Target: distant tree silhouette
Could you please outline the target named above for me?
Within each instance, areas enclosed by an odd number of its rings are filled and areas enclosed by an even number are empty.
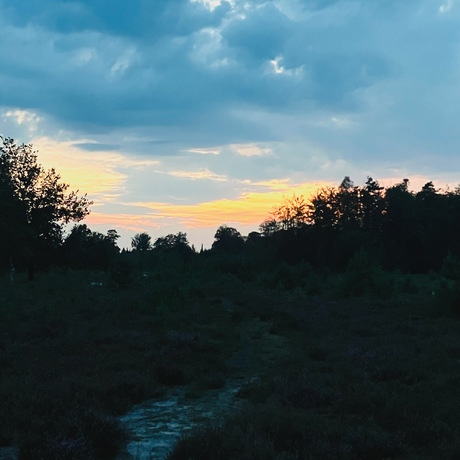
[[[276,232],[282,229],[282,228],[281,224],[274,218],[272,217],[267,219],[259,225],[259,229],[263,236],[270,236],[274,234]]]
[[[13,139],[0,136],[0,192],[3,202],[0,208],[1,220],[8,223],[9,231],[17,232],[17,236],[9,240],[16,245],[9,245],[8,255],[16,259],[21,252],[25,262],[29,265],[29,273],[32,278],[35,261],[39,258],[43,258],[45,253],[52,248],[59,246],[62,241],[62,225],[71,221],[79,221],[89,214],[89,206],[93,203],[84,196],[78,196],[78,191],[67,192],[69,185],[60,181],[60,175],[52,168],[46,171],[37,160],[37,154],[33,149],[32,145],[17,145]],[[1,236],[8,238],[8,230]],[[17,245],[23,246],[20,250]]]
[[[262,234],[258,232],[254,231],[253,231],[249,233],[246,239],[246,243],[248,243],[259,242],[262,236]]]
[[[163,237],[158,237],[153,246],[157,249],[171,249],[180,247],[189,246],[189,244],[187,240],[186,233],[180,232],[176,234],[169,234]]]
[[[408,271],[414,264],[414,261],[418,259],[417,249],[420,245],[418,239],[416,224],[415,205],[415,197],[413,193],[409,191],[409,179],[403,179],[403,181],[385,190],[385,198],[387,205],[387,212],[385,216],[384,229],[384,237],[385,241],[387,260],[385,265],[391,268],[401,268]]]
[[[431,269],[441,269],[445,257],[460,258],[460,187],[442,192],[436,189],[431,181],[427,182],[417,194],[409,190],[409,179],[404,179],[399,183],[385,189],[372,177],[368,177],[363,187],[355,186],[349,176],[345,176],[339,187],[328,187],[317,190],[308,203],[301,202],[300,214],[307,217],[296,224],[296,201],[286,201],[276,208],[274,213],[258,227],[264,236],[257,244],[258,252],[263,244],[266,254],[274,254],[277,259],[293,263],[306,260],[315,267],[343,270],[353,256],[359,252],[372,255],[373,263],[379,263],[386,269],[399,269],[412,272],[425,272]],[[309,213],[303,214],[305,204]]]
[[[144,252],[151,249],[152,248],[151,241],[151,237],[145,232],[141,233],[139,233],[134,236],[131,241],[131,245],[133,249],[133,250],[137,251]]]
[[[227,225],[221,225],[217,230],[214,237],[216,239],[212,245],[212,249],[219,251],[238,251],[243,247],[244,241],[239,231],[232,227],[228,227]]]
[[[284,229],[299,227],[309,222],[310,218],[310,208],[303,195],[297,196],[295,194],[291,197],[285,198],[282,204],[274,209],[273,214],[272,212],[275,221],[279,222]]]
[[[345,190],[349,190],[354,188],[354,183],[350,178],[349,176],[345,176],[340,185],[339,184],[339,189]]]
[[[111,229],[109,230],[108,230],[106,238],[111,241],[114,246],[117,246],[117,240],[121,237],[115,229]]]
[[[382,230],[383,220],[386,213],[386,202],[383,195],[384,188],[379,185],[378,181],[374,180],[372,177],[368,176],[364,186],[360,191],[361,196],[362,216],[362,224],[363,230],[368,231],[373,235],[379,234]]]
[[[178,257],[184,261],[188,260],[195,251],[194,247],[191,247],[187,239],[186,233],[180,232],[176,234],[169,234],[163,237],[157,238],[153,246],[156,253],[161,252],[166,254],[171,257],[174,253],[176,257]]]
[[[74,226],[69,234],[64,241],[62,248],[65,264],[73,268],[90,268],[107,270],[115,257],[120,252],[116,242],[119,237],[118,233],[114,230],[109,230],[106,236],[98,232],[93,232],[84,224],[80,224]]]
[[[331,187],[325,187],[318,190],[311,199],[311,212],[310,217],[313,224],[318,228],[334,228],[338,226],[339,216],[340,214],[337,188]]]
[[[415,196],[415,221],[414,223],[417,227],[417,235],[420,246],[418,253],[421,259],[419,262],[419,270],[425,271],[431,268],[440,269],[442,266],[444,258],[452,251],[456,252],[456,245],[452,245],[453,241],[458,240],[458,227],[455,223],[455,214],[458,214],[459,210],[453,210],[449,202],[454,198],[446,194],[438,193],[431,181],[428,181]]]
[[[353,181],[346,175],[339,187],[336,197],[337,202],[336,206],[337,208],[338,226],[340,229],[355,230],[361,228],[362,222],[361,191],[359,187],[355,187]]]

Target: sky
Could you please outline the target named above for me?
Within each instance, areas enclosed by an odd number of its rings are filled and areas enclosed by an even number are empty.
[[[118,230],[121,247],[129,247],[132,235],[145,231],[154,239],[182,230],[196,247],[210,247],[216,229],[223,224],[235,227],[244,235],[256,229],[278,203],[291,194],[308,196],[320,187],[338,185],[347,174],[359,186],[371,175],[385,186],[408,178],[415,191],[431,179],[439,189],[460,184],[460,0],[74,0],[0,0],[0,135],[13,138],[19,143],[32,143],[43,166],[56,168],[72,190],[78,189],[93,201],[91,214],[84,222],[94,231]]]

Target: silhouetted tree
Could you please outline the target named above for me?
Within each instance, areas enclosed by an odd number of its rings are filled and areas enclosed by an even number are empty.
[[[69,234],[64,241],[62,249],[64,254],[64,260],[67,265],[73,268],[90,268],[107,270],[115,257],[119,252],[119,248],[115,242],[120,237],[115,230],[109,230],[106,236],[98,232],[93,232],[84,224],[80,224],[74,226]]]
[[[276,232],[282,229],[282,227],[280,223],[274,218],[268,218],[263,222],[259,225],[259,229],[263,236],[270,236],[274,234]]]
[[[171,261],[171,257],[177,257],[183,261],[187,261],[195,251],[194,247],[191,247],[187,239],[186,233],[180,232],[176,234],[169,234],[163,237],[157,239],[154,244],[154,249],[156,253],[161,252],[168,256]]]
[[[26,248],[24,256],[25,261],[29,266],[29,274],[32,278],[35,259],[43,258],[46,252],[62,243],[62,225],[71,221],[79,221],[89,214],[89,207],[92,203],[85,196],[78,196],[78,191],[67,192],[69,185],[60,181],[60,175],[52,168],[46,171],[37,160],[37,154],[33,149],[32,145],[17,145],[12,138],[0,137],[0,193],[4,201],[0,209],[2,213],[1,220],[8,222],[9,228],[18,233],[21,237],[12,240]],[[9,255],[16,258],[19,253],[18,247],[10,246]]]
[[[413,193],[409,191],[409,179],[403,179],[403,181],[385,190],[385,198],[387,205],[387,212],[385,216],[384,229],[384,236],[387,258],[387,268],[401,268],[404,270],[410,270],[419,264],[419,256],[417,248],[420,247],[419,237],[416,226],[415,201],[415,197]]]
[[[361,228],[362,224],[362,208],[360,200],[361,198],[361,191],[359,187],[355,187],[353,181],[346,175],[339,187],[336,197],[337,202],[336,205],[337,208],[338,226],[341,230],[355,230]]]
[[[214,237],[216,239],[212,245],[212,249],[222,251],[237,251],[241,249],[244,243],[244,241],[240,233],[234,228],[223,225],[218,228]]]
[[[363,230],[368,231],[374,235],[382,231],[383,222],[386,212],[386,202],[383,195],[383,189],[376,180],[368,176],[365,185],[361,190],[362,222]]]
[[[337,196],[339,191],[334,187],[320,188],[311,199],[311,214],[310,214],[312,223],[318,228],[326,228],[331,229],[337,227],[339,218],[339,209]]]
[[[117,240],[121,237],[115,229],[111,229],[109,230],[108,230],[106,238],[111,241],[114,246],[117,246]]]
[[[151,237],[145,232],[141,233],[139,233],[134,236],[131,241],[131,245],[133,249],[133,250],[143,252],[151,249],[152,248],[151,241]]]
[[[345,190],[349,190],[354,188],[354,183],[350,178],[349,176],[345,176],[340,185],[339,184],[339,189]]]
[[[179,232],[176,234],[169,234],[163,237],[158,237],[153,246],[157,249],[172,249],[182,247],[190,247],[185,233]]]
[[[460,187],[443,193],[435,188],[431,181],[426,183],[418,193],[410,192],[408,179],[385,189],[372,177],[368,177],[363,187],[355,186],[350,177],[346,176],[338,187],[321,188],[313,196],[309,204],[305,220],[296,226],[296,207],[289,200],[277,207],[274,215],[259,226],[264,237],[260,241],[267,254],[272,253],[276,259],[294,263],[304,260],[309,261],[313,266],[338,270],[344,269],[354,254],[361,252],[372,256],[373,262],[382,264],[387,270],[396,268],[413,272],[425,272],[431,269],[440,269],[446,256],[460,257]]]
[[[273,214],[272,212],[275,221],[279,222],[284,229],[288,229],[302,226],[308,222],[310,218],[310,208],[303,195],[297,196],[294,193],[293,197],[285,198],[283,203],[274,209]]]

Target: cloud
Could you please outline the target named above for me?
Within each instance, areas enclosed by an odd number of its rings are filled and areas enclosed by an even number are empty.
[[[449,11],[452,7],[454,3],[454,0],[448,0],[440,6],[438,10],[439,10],[440,13],[445,13]]]
[[[345,93],[370,84],[385,66],[383,57],[370,54],[357,57],[346,49],[346,40],[339,51],[335,51],[337,63],[332,65],[329,48],[321,44],[325,31],[316,29],[317,37],[310,31],[316,28],[307,15],[300,22],[284,13],[278,2],[214,3],[206,7],[202,3],[179,0],[168,2],[115,1],[108,10],[102,1],[69,3],[29,0],[26,7],[18,10],[16,2],[1,0],[0,4],[7,13],[0,25],[0,56],[5,64],[0,74],[0,96],[6,104],[37,108],[65,123],[67,128],[95,132],[117,126],[131,127],[148,124],[155,130],[158,126],[189,127],[205,138],[212,131],[204,129],[203,118],[211,119],[213,127],[222,135],[234,123],[233,138],[246,130],[237,118],[232,117],[232,109],[249,104],[271,110],[292,109],[298,102],[326,98],[330,101],[341,101]],[[295,76],[294,81],[280,81],[279,76]],[[358,72],[363,66],[368,69],[365,75]],[[8,49],[15,49],[12,59]],[[264,72],[269,65],[272,72]],[[340,84],[343,79],[348,85]]]
[[[180,209],[186,213],[206,209],[223,218],[227,215],[217,209],[230,209],[234,202],[252,202],[251,193],[275,192],[268,183],[282,188],[282,178],[290,178],[290,184],[341,180],[344,175],[392,177],[394,171],[407,171],[413,175],[445,177],[460,168],[459,143],[460,93],[457,86],[460,76],[460,17],[454,14],[455,0],[374,1],[354,0],[232,0],[112,1],[108,9],[106,1],[0,0],[0,104],[3,134],[25,142],[37,140],[45,162],[59,169],[71,184],[95,195],[100,211],[123,214],[118,207],[131,202],[153,202],[202,207]]]
[[[85,222],[90,226],[95,225],[102,225],[105,227],[134,231],[132,232],[143,232],[147,230],[160,228],[160,224],[155,222],[155,216],[149,215],[137,215],[132,213],[122,214],[111,214],[109,215],[105,213],[93,212],[86,218]]]
[[[212,11],[216,9],[217,7],[221,6],[224,0],[191,0],[192,3],[200,3],[207,7],[210,11]],[[233,0],[232,1],[228,1],[229,5],[233,3]]]
[[[119,154],[107,152],[100,152],[96,151],[88,153],[83,152],[75,147],[75,143],[70,141],[61,142],[45,137],[33,138],[33,146],[38,152],[38,161],[48,168],[53,166],[59,174],[61,174],[63,181],[70,184],[71,189],[78,189],[88,194],[90,198],[96,198],[100,201],[104,202],[104,196],[111,196],[116,195],[122,191],[127,176],[117,170],[123,159]]]
[[[78,148],[83,150],[92,152],[103,151],[112,151],[117,150],[121,147],[120,146],[115,144],[103,144],[95,142],[80,142],[82,143],[77,143],[71,144],[74,146]]]
[[[187,150],[192,153],[196,153],[202,155],[219,155],[220,153],[220,149],[218,148],[213,149],[201,148],[195,148]]]
[[[110,71],[111,75],[122,74],[135,63],[137,59],[136,52],[136,48],[129,48],[122,53],[120,57],[118,57],[116,61],[111,68]]]
[[[174,205],[158,202],[144,202],[130,203],[130,205],[148,210],[158,223],[163,219],[176,219],[181,224],[188,228],[215,227],[225,223],[231,223],[235,225],[251,225],[256,227],[268,217],[273,207],[284,201],[284,197],[294,194],[309,197],[320,187],[330,185],[330,183],[308,183],[296,185],[290,185],[285,181],[253,183],[266,191],[242,193],[237,199],[222,199],[204,202],[192,205]]]
[[[24,125],[30,134],[35,132],[37,129],[40,121],[40,117],[35,113],[31,111],[27,110],[16,109],[14,110],[7,110],[2,112],[2,118],[5,120],[9,118],[15,121],[19,126]]]
[[[168,174],[174,177],[185,178],[189,178],[193,180],[197,180],[206,179],[214,181],[226,181],[229,179],[224,175],[222,175],[213,173],[207,169],[199,171],[170,171]]]
[[[272,152],[270,148],[263,148],[258,146],[254,144],[235,144],[230,146],[231,149],[236,152],[240,155],[246,157],[251,157],[255,156],[259,157],[263,156],[270,155]]]

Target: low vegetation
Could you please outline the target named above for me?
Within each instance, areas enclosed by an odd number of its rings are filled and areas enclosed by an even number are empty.
[[[460,372],[460,320],[452,281],[438,274],[407,275],[377,271],[363,293],[353,294],[353,283],[356,276],[353,264],[342,274],[319,275],[306,267],[281,264],[262,276],[227,273],[228,266],[199,261],[152,267],[147,277],[133,269],[129,285],[119,285],[103,272],[59,270],[39,274],[33,283],[26,281],[26,274],[19,274],[13,285],[3,280],[0,331],[2,446],[15,445],[22,459],[113,458],[126,440],[116,418],[137,402],[161,396],[170,386],[187,385],[195,392],[222,385],[226,378],[247,378],[248,383],[239,392],[245,408],[217,424],[202,426],[183,438],[171,454],[170,459],[311,458],[455,458],[460,452],[458,440],[460,399],[457,389]],[[102,280],[103,285],[92,285],[93,280]],[[269,276],[275,276],[280,280],[276,285]]]
[[[140,401],[159,398],[172,387],[185,386],[191,400],[206,391],[224,387],[226,380],[241,379],[247,382],[239,391],[240,409],[217,422],[202,425],[184,435],[170,454],[168,459],[405,459],[460,458],[460,396],[457,389],[460,376],[460,189],[439,191],[429,181],[418,194],[410,191],[407,180],[385,190],[369,177],[364,187],[357,187],[346,177],[339,187],[319,190],[309,203],[302,197],[289,198],[254,232],[245,237],[232,227],[219,226],[212,249],[198,252],[188,243],[185,232],[159,238],[152,244],[149,234],[141,233],[133,238],[132,250],[120,252],[115,229],[103,235],[80,223],[64,236],[62,223],[81,220],[89,211],[90,202],[60,183],[58,173],[42,169],[31,146],[17,146],[12,139],[1,138],[0,155],[0,360],[2,375],[0,382],[0,458],[10,454],[24,460],[114,459],[128,440],[118,418]]]

